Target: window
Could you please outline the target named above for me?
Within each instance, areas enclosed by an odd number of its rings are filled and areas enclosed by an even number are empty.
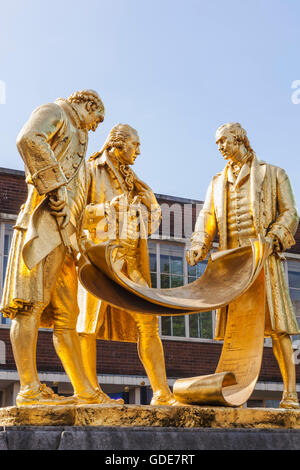
[[[9,252],[12,238],[13,230],[13,224],[4,223],[0,223],[0,282],[0,298],[2,295],[2,291],[5,279],[5,277],[8,261]],[[1,315],[1,323],[9,323],[10,321],[9,319],[5,318]]]
[[[161,282],[161,288],[170,288],[182,286],[184,284],[183,271],[183,257],[179,256],[161,255],[160,258]]]
[[[209,312],[205,312],[194,314],[189,315],[189,336],[192,338],[204,338],[211,339],[213,335],[212,326],[212,311],[207,311]]]
[[[291,298],[295,311],[296,316],[300,318],[300,260],[288,260],[288,275],[289,289]]]
[[[4,243],[3,256],[2,277],[2,287],[3,287],[6,271],[8,260],[9,253],[12,237],[13,229],[13,225],[11,224],[4,224]]]
[[[288,259],[288,278],[289,290],[296,317],[297,322],[300,330],[300,260],[294,260]],[[300,339],[300,335],[293,335],[291,340],[295,341]]]
[[[193,267],[188,265],[185,258],[185,245],[177,243],[172,244],[164,242],[148,242],[150,257],[150,267],[152,287],[163,288],[170,288],[179,287],[195,280],[202,275],[207,265],[207,261],[202,262]],[[161,333],[163,336],[189,338],[204,338],[209,339],[213,338],[213,312],[209,311],[189,315],[162,316],[160,320],[161,324]]]
[[[157,286],[157,269],[156,254],[150,253],[149,258],[150,256],[150,267],[151,283],[151,287],[156,288]]]
[[[161,244],[160,249],[160,288],[172,288],[184,285],[184,263],[183,261],[184,251],[182,246],[175,245]],[[179,315],[181,316],[161,317],[161,331],[163,336],[169,336],[186,337],[185,316]]]
[[[266,399],[265,402],[265,407],[268,408],[279,408],[280,400],[278,399],[279,400],[273,399]]]

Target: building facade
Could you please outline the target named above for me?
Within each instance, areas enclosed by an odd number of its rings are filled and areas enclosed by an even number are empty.
[[[204,272],[206,261],[200,263],[194,268],[186,263],[185,254],[196,219],[202,205],[201,201],[156,194],[162,209],[162,222],[157,233],[152,235],[148,243],[149,248],[152,286],[163,288],[180,286],[194,281]],[[170,387],[179,378],[209,374],[215,371],[222,348],[222,343],[214,340],[215,312],[210,311],[199,314],[165,317],[160,317],[160,331],[164,348],[168,380]],[[123,397],[127,403],[149,403],[151,396],[148,378],[138,357],[136,344],[98,340],[97,345],[97,369],[99,380],[104,391],[113,397]],[[23,171],[0,168],[0,297],[3,285],[14,224],[21,205],[26,200],[27,190]],[[37,363],[40,379],[59,393],[66,395],[72,394],[72,388],[54,349],[51,330],[40,328],[37,352]],[[282,381],[279,369],[273,354],[270,340],[266,338],[261,372],[254,392],[246,406],[262,406],[277,407],[282,394]],[[0,328],[0,406],[14,405],[19,388],[19,382],[9,337],[10,320],[1,317]],[[300,225],[296,235],[296,245],[286,253],[285,267],[291,296],[298,322],[300,326]],[[293,337],[297,379],[297,390],[300,394],[300,335]],[[217,239],[213,246],[217,250]]]

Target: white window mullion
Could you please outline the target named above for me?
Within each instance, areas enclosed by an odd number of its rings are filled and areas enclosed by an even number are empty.
[[[185,315],[185,335],[188,339],[190,337],[189,324],[189,315]]]

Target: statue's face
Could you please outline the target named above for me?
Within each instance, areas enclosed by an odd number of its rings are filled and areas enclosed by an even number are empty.
[[[140,155],[140,142],[139,137],[137,133],[132,132],[128,138],[126,140],[125,146],[120,150],[119,151],[119,158],[122,162],[124,164],[129,165],[133,165],[138,155]]]
[[[218,146],[220,152],[223,156],[225,160],[231,160],[235,162],[239,162],[240,146],[238,142],[236,141],[235,136],[228,131],[229,130],[225,130],[221,133],[217,134],[216,138],[216,142]]]
[[[104,111],[95,105],[90,107],[88,111],[85,104],[80,104],[80,110],[86,124],[86,128],[89,132],[90,130],[95,131],[100,123],[103,122],[104,118]]]

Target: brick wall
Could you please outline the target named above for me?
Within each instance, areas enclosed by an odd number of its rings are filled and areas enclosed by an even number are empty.
[[[163,341],[166,364],[167,376],[171,378],[174,377],[185,377],[210,374],[215,371],[222,346],[222,344],[179,341],[168,341]],[[132,375],[146,375],[138,356],[136,344],[101,340],[97,342],[97,370],[99,374]],[[41,331],[39,335],[37,353],[37,365],[39,371],[63,371],[63,368],[58,357],[55,352],[52,340],[52,331]],[[282,381],[279,369],[271,348],[264,348],[263,361],[259,380],[266,381]],[[15,362],[14,362],[8,329],[0,329],[0,340],[4,341],[6,345],[6,364],[0,364],[0,370],[15,370]],[[296,365],[297,382],[300,382],[300,365]]]
[[[8,173],[4,170],[0,168],[0,212],[11,214],[18,214],[20,207],[25,201],[27,197],[27,186],[24,179],[24,173],[20,171],[17,171],[13,174]]]

